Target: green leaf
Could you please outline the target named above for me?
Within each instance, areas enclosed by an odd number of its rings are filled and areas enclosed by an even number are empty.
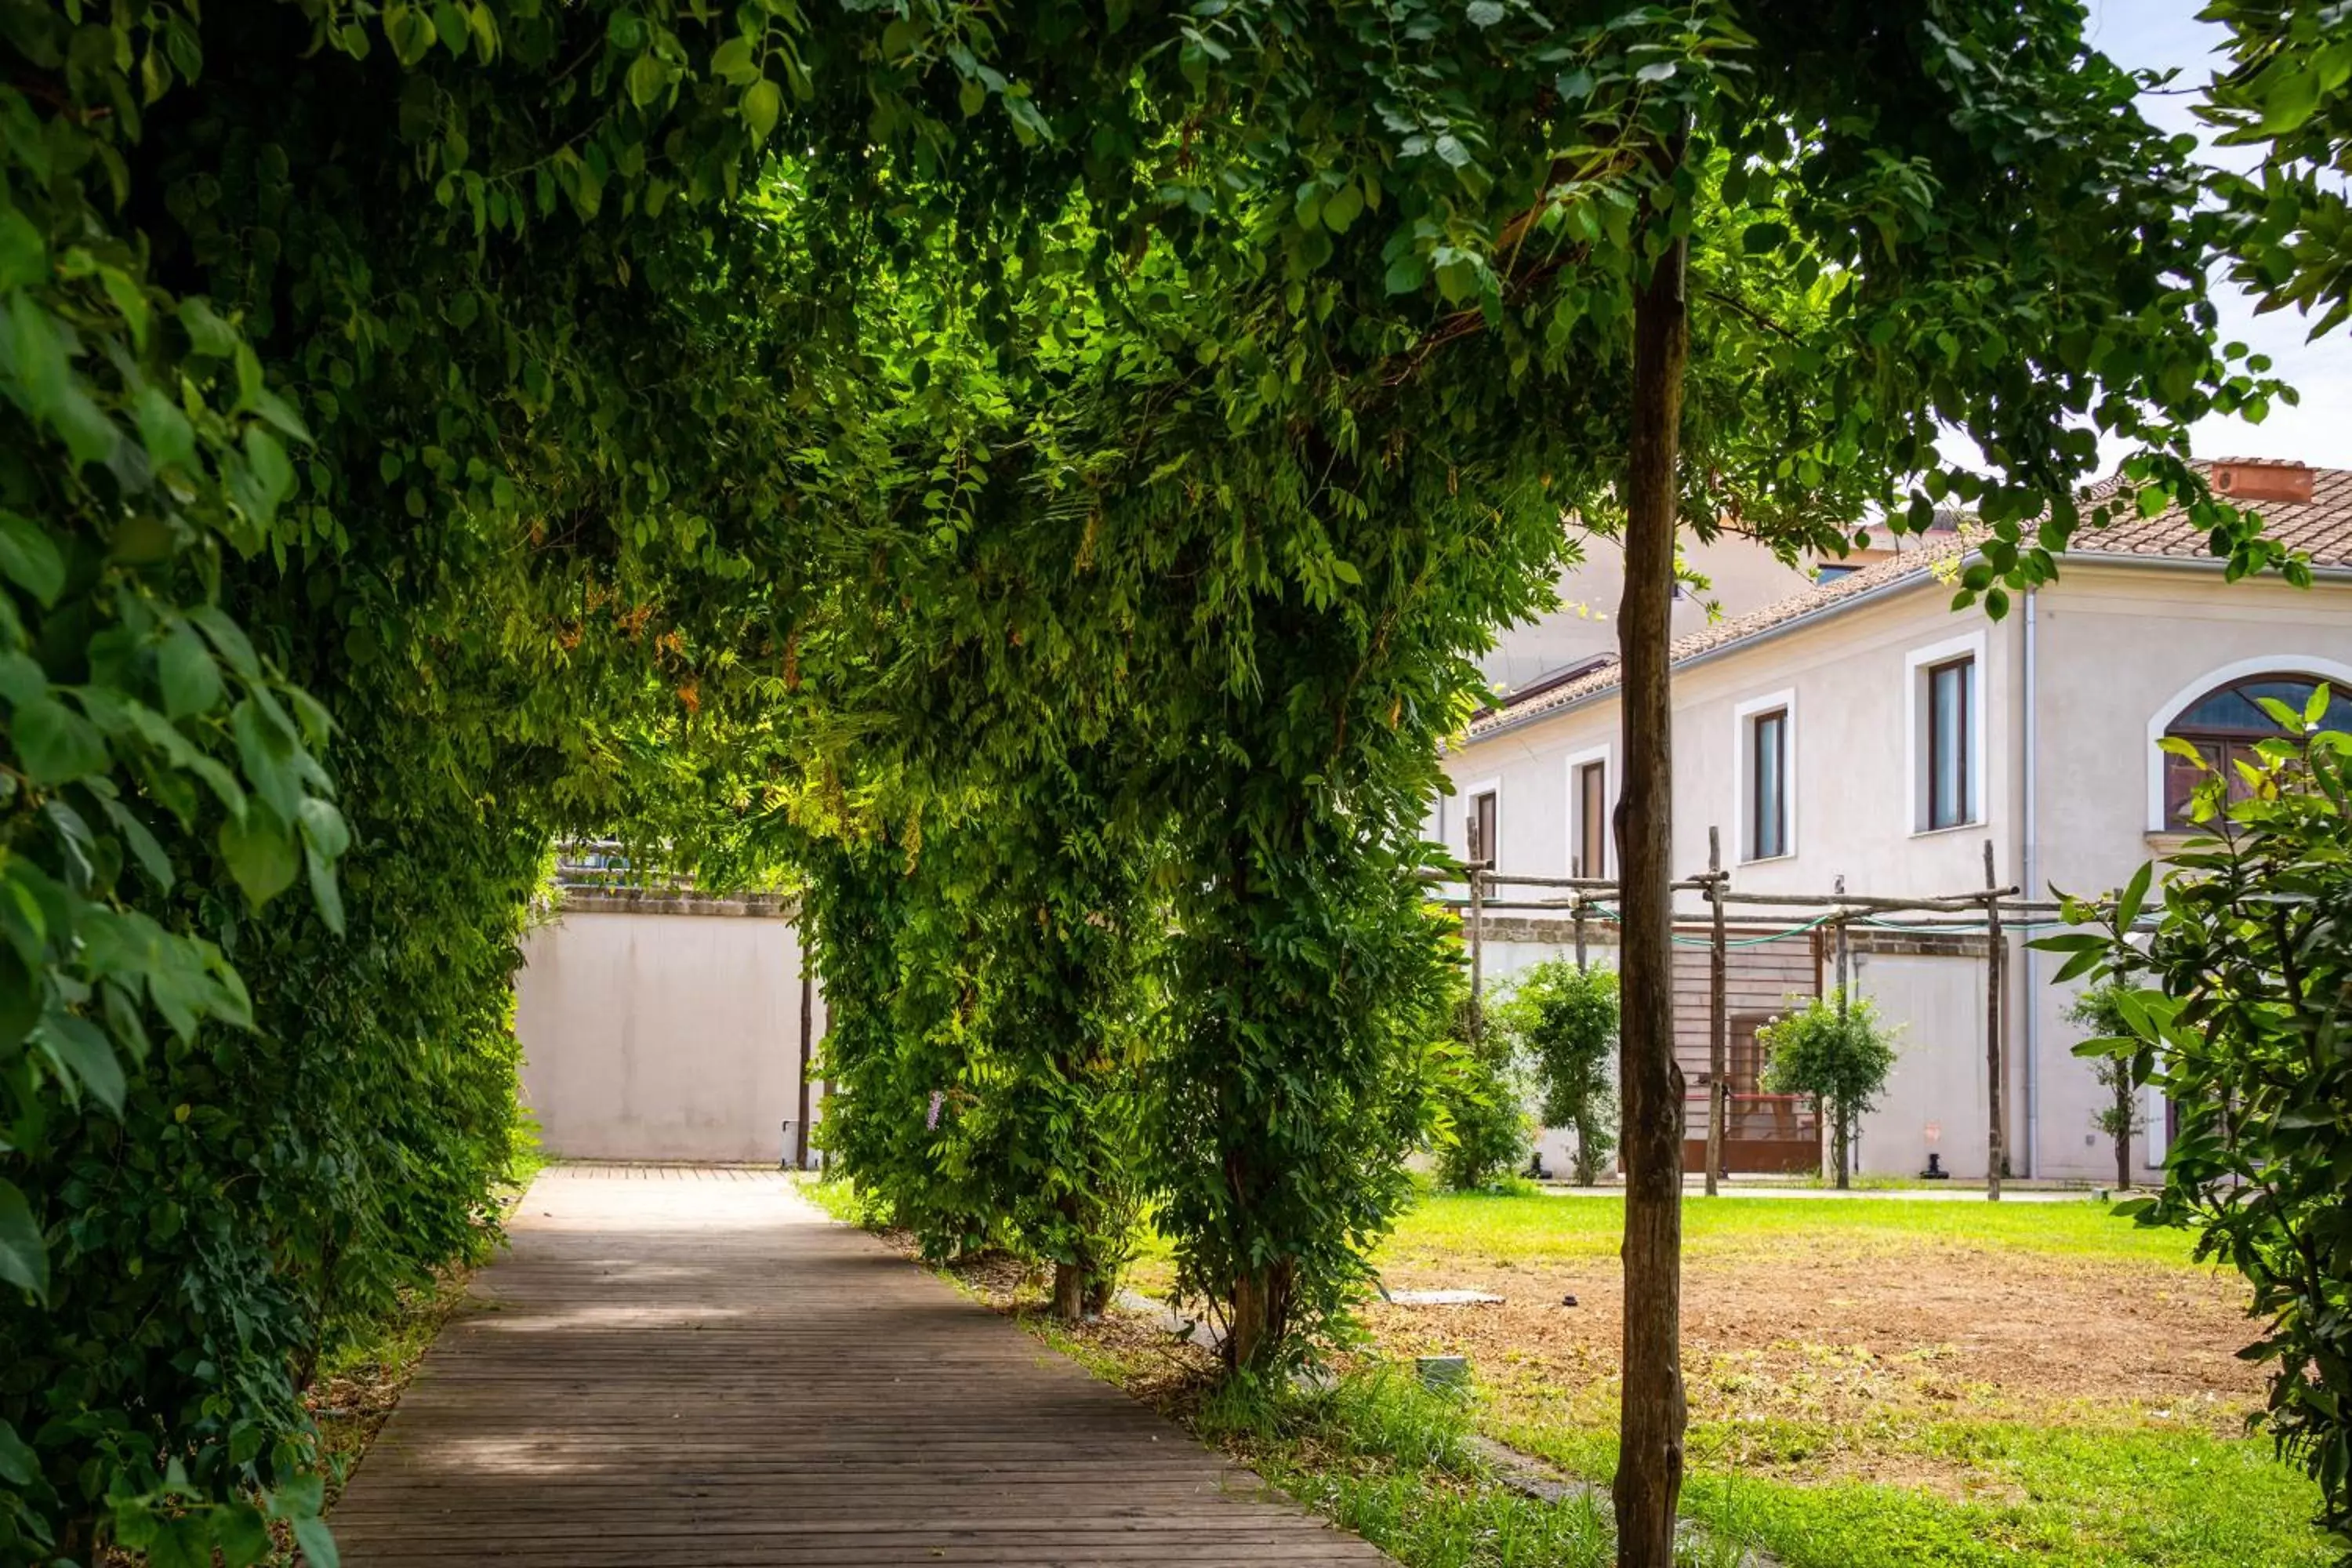
[[[39,1461],[34,1450],[20,1438],[12,1424],[0,1419],[0,1481],[19,1488],[29,1488],[40,1472]]]
[[[258,680],[262,676],[259,662],[249,642],[236,622],[215,605],[204,605],[187,610],[187,618],[200,627],[234,673],[248,681]]]
[[[322,1513],[324,1507],[324,1486],[321,1478],[314,1474],[301,1474],[288,1479],[277,1489],[270,1500],[272,1516],[286,1520],[315,1519]]]
[[[205,1515],[160,1520],[157,1532],[145,1552],[146,1568],[214,1568],[208,1520]]]
[[[1502,21],[1506,14],[1505,6],[1496,0],[1473,0],[1466,9],[1466,18],[1474,26],[1483,29],[1491,27]]]
[[[42,695],[48,689],[48,683],[45,673],[37,662],[23,652],[0,653],[0,698],[14,707]]]
[[[0,574],[17,584],[45,607],[53,605],[65,583],[65,563],[56,545],[36,523],[12,511],[0,509]]]
[[[208,301],[201,297],[191,297],[182,300],[178,314],[183,326],[190,337],[193,352],[200,356],[232,359],[241,340],[236,329],[215,311]]]
[[[2290,51],[2264,75],[2272,78],[2263,95],[2262,130],[2266,136],[2277,137],[2298,129],[2309,120],[2319,104],[2321,85],[2317,72]]]
[[[772,132],[780,116],[782,105],[781,89],[774,80],[764,77],[745,89],[741,101],[741,111],[755,145],[763,145]]]
[[[244,434],[245,452],[261,497],[260,521],[266,521],[274,515],[276,507],[292,492],[296,479],[291,463],[277,437],[258,424],[248,424]]]
[[[109,752],[99,731],[87,720],[53,698],[44,696],[17,706],[12,723],[13,737],[25,773],[35,784],[44,786],[64,784],[104,770]]]
[[[322,921],[334,934],[342,935],[346,928],[345,913],[341,897],[339,883],[331,862],[315,848],[305,846],[304,859],[309,884],[315,906]]]
[[[45,1016],[37,1037],[84,1088],[117,1116],[121,1114],[126,1086],[124,1077],[110,1041],[101,1030],[79,1015],[53,1010]]]
[[[250,1504],[240,1500],[230,1503],[219,1510],[215,1524],[215,1540],[227,1568],[248,1568],[266,1560],[274,1549],[264,1515]]]
[[[2115,924],[2118,931],[2128,931],[2137,921],[2146,900],[2153,874],[2153,862],[2144,862],[2132,876],[2117,900]]]
[[[260,800],[249,801],[243,818],[231,816],[221,825],[217,844],[236,880],[257,909],[289,887],[300,869],[291,835]]]
[[[0,205],[0,290],[37,286],[47,281],[50,271],[45,238],[32,222],[12,205]]]
[[[135,413],[142,441],[153,466],[160,469],[191,465],[195,450],[194,429],[182,409],[156,386],[142,386],[135,401]]]
[[[123,837],[142,868],[162,891],[169,891],[176,880],[174,868],[168,856],[152,832],[117,799],[108,798],[103,802],[107,815]]]
[[[317,1518],[298,1519],[291,1527],[303,1557],[310,1568],[339,1568],[339,1552],[331,1530],[324,1521]]]
[[[164,639],[158,651],[158,674],[165,714],[175,721],[209,711],[222,698],[223,683],[218,668],[202,638],[188,624],[181,623]]]
[[[298,823],[305,841],[331,861],[341,858],[348,850],[350,840],[349,830],[341,813],[331,802],[314,796],[304,798],[298,809]]]
[[[1322,201],[1320,212],[1321,221],[1334,232],[1344,232],[1360,214],[1364,206],[1364,194],[1360,184],[1351,181]]]
[[[740,36],[723,41],[713,52],[709,64],[710,73],[738,87],[747,86],[760,78],[760,68],[755,59],[752,41]]]
[[[0,1178],[0,1280],[30,1292],[46,1302],[48,1285],[48,1267],[45,1242],[24,1194],[5,1178]]]
[[[1789,242],[1790,232],[1787,225],[1778,222],[1764,222],[1748,226],[1743,233],[1742,245],[1746,254],[1755,255],[1781,248]]]
[[[627,73],[626,86],[632,102],[641,109],[650,106],[663,95],[668,85],[668,71],[661,60],[650,51],[638,56]]]

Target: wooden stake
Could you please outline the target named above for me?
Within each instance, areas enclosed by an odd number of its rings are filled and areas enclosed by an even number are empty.
[[[797,1103],[793,1161],[795,1171],[808,1168],[810,1100],[810,1070],[812,1048],[814,978],[805,944],[805,931],[796,931],[795,935],[803,945],[799,1022],[799,1058],[797,1078]]]
[[[1727,944],[1718,827],[1709,826],[1709,898],[1713,910],[1710,949],[1710,1054],[1708,1115],[1704,1192],[1710,1197],[1718,1195],[1718,1178],[1724,1168],[1727,1110]]]
[[[1988,989],[1987,1044],[1989,1078],[1989,1126],[1987,1200],[2000,1201],[2007,1152],[2004,1127],[2002,1007],[2004,986],[2005,944],[1999,895],[1996,891],[1994,846],[1990,838],[1984,842],[1988,950],[1987,958]]]
[[[1624,574],[1620,620],[1624,782],[1615,816],[1622,883],[1621,975],[1621,1096],[1626,1176],[1620,1446],[1612,1489],[1619,1568],[1675,1568],[1676,1506],[1685,1467],[1686,1398],[1680,1365],[1680,1266],[1684,1081],[1674,1051],[1670,615],[1680,493],[1678,451],[1687,351],[1686,241],[1669,238],[1634,302],[1633,408],[1624,485]],[[1684,159],[1684,138],[1679,132],[1655,149],[1657,178],[1670,184]],[[1662,232],[1667,226],[1654,205],[1648,221]]]
[[[1839,994],[1839,1015],[1842,1024],[1850,1014],[1852,980],[1848,919],[1842,915],[1836,920],[1836,984]],[[1831,1148],[1836,1167],[1834,1176],[1837,1189],[1849,1190],[1852,1162],[1851,1130],[1846,1123],[1844,1107],[1835,1107],[1836,1125],[1831,1140]],[[1845,894],[1845,879],[1842,873],[1834,879],[1834,893],[1842,897]]]
[[[1475,863],[1470,868],[1471,972],[1469,1026],[1474,1042],[1482,1037],[1483,938],[1484,915],[1483,900],[1484,870]]]
[[[1575,902],[1573,910],[1575,953],[1575,961],[1580,973],[1589,970],[1587,945],[1586,919],[1586,902],[1580,896]]]

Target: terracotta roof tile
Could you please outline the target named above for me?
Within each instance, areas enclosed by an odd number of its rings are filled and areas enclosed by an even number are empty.
[[[1972,545],[1962,533],[1937,533],[1896,555],[1746,615],[1726,619],[1674,641],[1669,655],[1674,666],[1870,595],[1874,591],[1916,576],[1923,579],[1940,563],[1956,563]],[[2257,503],[2252,507],[2264,520],[2266,532],[2324,567],[2352,567],[2352,469],[2315,468],[2310,503]],[[2131,519],[2078,536],[2076,547],[2062,558],[2096,559],[2131,556],[2200,559],[2209,556],[2207,535],[2177,507],[2147,519]],[[1570,681],[1537,685],[1474,719],[1468,730],[1472,741],[1614,689],[1620,684],[1620,662],[1612,658]],[[2092,488],[2090,499],[2113,492],[2118,480],[2111,478]]]
[[[2352,567],[2352,469],[2314,468],[2312,499],[2308,503],[2254,501],[2248,506],[2263,519],[2265,534],[2309,556],[2314,566]],[[2126,519],[2103,531],[2084,532],[2070,553],[2084,556],[2135,555],[2197,559],[2209,555],[2207,535],[2178,508],[2171,508],[2148,520]],[[2092,489],[2093,497],[2112,493],[2117,482],[2113,478]],[[2220,464],[2200,463],[2208,471]],[[2222,465],[2244,460],[2221,459]]]

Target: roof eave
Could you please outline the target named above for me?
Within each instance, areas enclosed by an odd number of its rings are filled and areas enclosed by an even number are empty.
[[[1750,635],[1690,654],[1673,662],[1671,668],[1677,671],[1709,662],[1718,658],[1750,649],[1852,609],[1937,580],[1931,565],[1927,565],[1827,603]],[[1465,749],[1530,724],[1578,710],[1589,705],[1615,697],[1622,689],[1622,682],[1538,711],[1509,720],[1465,738]],[[1948,557],[1957,564],[1964,563],[1978,552],[1969,550]]]
[[[1751,635],[1694,653],[1674,662],[1672,668],[1678,671],[1752,648],[1857,607],[1937,580],[1931,564],[1825,604]],[[2068,551],[2058,559],[2062,572],[2067,564],[2220,574],[2228,563],[2215,557],[2174,557],[2133,552]],[[1588,706],[1615,698],[1622,689],[1621,682],[1534,713],[1507,720],[1481,732],[1465,736],[1463,751],[1529,725],[1580,710]],[[2352,583],[2352,565],[2315,565],[2310,569],[2315,581]],[[1958,567],[1977,557],[1980,552],[1970,549],[1949,557]]]
[[[2226,571],[2227,562],[2212,556],[2189,557],[2167,556],[2121,552],[2087,552],[2069,551],[2058,559],[2061,570],[2069,565],[2081,565],[2179,571],[2217,574]],[[2315,581],[2352,582],[2352,564],[2315,564],[2309,569]]]

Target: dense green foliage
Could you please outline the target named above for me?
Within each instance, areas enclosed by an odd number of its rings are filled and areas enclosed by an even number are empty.
[[[1769,1092],[1810,1096],[1831,1122],[1837,1185],[1850,1185],[1853,1142],[1862,1116],[1873,1109],[1890,1075],[1896,1057],[1894,1030],[1879,1019],[1874,1005],[1866,998],[1851,998],[1833,991],[1760,1026],[1756,1038],[1764,1054],[1763,1083]]]
[[[2229,242],[2237,258],[2235,277],[2255,293],[2263,310],[2291,307],[2317,318],[2310,330],[2315,337],[2352,318],[2352,207],[2346,183],[2352,180],[2352,8],[2338,0],[2213,0],[2200,15],[2228,26],[2232,37],[2230,63],[2210,81],[2200,115],[2219,130],[2221,146],[2262,148],[2262,162],[2251,176],[2226,175],[2217,183],[2236,226]]]
[[[661,98],[635,89],[667,30],[528,6],[348,16],[289,4],[85,12],[30,4],[0,14],[0,668],[9,713],[0,792],[1,1275],[0,1442],[0,1560],[83,1560],[105,1535],[159,1562],[256,1561],[274,1514],[327,1561],[302,1385],[348,1333],[430,1270],[482,1247],[516,1121],[509,974],[553,829],[626,820],[646,771],[621,749],[631,726],[676,709],[686,646],[670,604],[744,570],[712,540],[759,470],[729,449],[780,410],[769,382],[740,407],[716,395],[766,362],[696,286],[742,258],[659,187],[699,179],[717,195],[757,145],[731,94],[694,100],[696,132],[647,170]]]
[[[2070,902],[2069,920],[2106,929],[2043,939],[2041,945],[2071,953],[2059,976],[2089,973],[2110,984],[2124,1031],[2084,1047],[2128,1063],[2134,1077],[2158,1085],[2178,1108],[2179,1131],[2168,1146],[2164,1191],[2132,1206],[2146,1222],[2195,1229],[2200,1257],[2224,1259],[2250,1279],[2260,1333],[2242,1355],[2271,1364],[2269,1423],[2282,1451],[2300,1460],[2321,1488],[2324,1524],[2352,1543],[2352,1212],[2345,1202],[2346,1171],[2352,1166],[2352,736],[2319,728],[2331,695],[2323,685],[2303,714],[2265,700],[2284,731],[2233,778],[2209,776],[2195,800],[2200,835],[2169,861],[2151,935],[2137,932],[2150,888],[2149,867],[2112,900]]]
[[[26,0],[0,11],[0,1520],[8,1557],[88,1557],[109,1530],[161,1561],[255,1560],[264,1510],[318,1528],[300,1386],[321,1353],[425,1270],[475,1247],[513,1135],[506,973],[551,833],[584,827],[661,838],[720,875],[786,864],[802,875],[834,1013],[839,1158],[942,1245],[1015,1244],[1064,1264],[1079,1300],[1107,1286],[1136,1204],[1155,1201],[1186,1293],[1214,1303],[1239,1363],[1272,1365],[1345,1310],[1425,1136],[1456,935],[1423,904],[1422,816],[1496,624],[1542,607],[1570,517],[1605,531],[1625,447],[1628,305],[1667,230],[1689,233],[1700,315],[1684,483],[1686,524],[1834,551],[1873,501],[1906,527],[1957,497],[1993,530],[1962,591],[1988,601],[2049,573],[2103,431],[2133,445],[2144,506],[2181,495],[2242,572],[2281,558],[2185,468],[2187,422],[2273,392],[2214,342],[2200,278],[2221,225],[2063,0],[2010,8],[1470,4],[908,6],[845,12],[500,0],[350,12],[318,0],[111,10]],[[1952,426],[1992,458],[1990,478],[1944,463],[1933,442]]]
[[[805,917],[835,1019],[817,1070],[829,1083],[821,1146],[857,1180],[876,1218],[911,1228],[932,1257],[1004,1247],[1057,1265],[1057,1297],[1067,1315],[1102,1310],[1127,1255],[1142,1194],[1138,1173],[1141,1085],[1158,1039],[1151,986],[1160,910],[1144,898],[1137,841],[1075,770],[1002,819],[930,831],[911,861],[889,846],[816,838],[803,854]]]
[[[1508,994],[1496,1011],[1496,1024],[1528,1058],[1540,1093],[1539,1117],[1543,1125],[1572,1131],[1577,1139],[1572,1173],[1579,1185],[1593,1185],[1615,1146],[1614,1088],[1610,1068],[1617,1044],[1620,1017],[1618,982],[1613,970],[1584,968],[1557,958],[1536,965],[1515,977]]]
[[[1528,1112],[1529,1083],[1517,1042],[1493,1020],[1475,1017],[1465,995],[1456,1001],[1436,1097],[1442,1122],[1434,1152],[1439,1182],[1453,1191],[1471,1191],[1487,1187],[1513,1174],[1528,1161],[1537,1126]]]

